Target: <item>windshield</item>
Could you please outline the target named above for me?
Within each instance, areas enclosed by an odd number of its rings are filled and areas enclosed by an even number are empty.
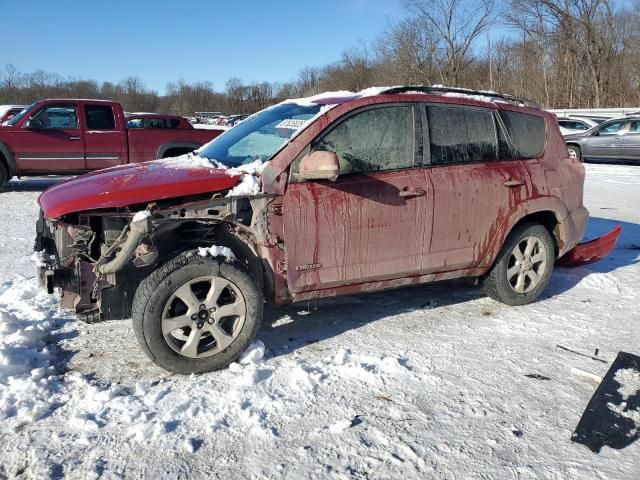
[[[220,162],[229,167],[236,167],[258,160],[267,161],[311,119],[320,112],[321,105],[303,106],[291,103],[292,104],[283,104],[268,108],[252,116],[213,140],[198,151],[199,155]]]
[[[37,102],[35,102],[27,106],[19,113],[14,116],[4,124],[12,126],[14,125],[23,117],[35,106]]]

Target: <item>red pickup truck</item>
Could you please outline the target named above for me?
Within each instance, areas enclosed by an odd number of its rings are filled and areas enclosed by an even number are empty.
[[[151,114],[140,114],[126,115],[118,102],[97,100],[50,99],[33,103],[0,127],[0,187],[13,176],[30,176],[48,174],[76,174],[118,165],[141,162],[180,155],[196,149],[221,134],[223,130],[194,129],[189,123],[180,117]]]

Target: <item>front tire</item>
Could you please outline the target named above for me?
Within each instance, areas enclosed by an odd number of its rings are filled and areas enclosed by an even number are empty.
[[[581,149],[579,146],[575,145],[568,145],[567,148],[569,152],[569,155],[583,162],[582,158]]]
[[[550,232],[542,225],[529,223],[516,227],[510,234],[504,244],[496,261],[483,282],[483,287],[486,294],[492,298],[508,305],[524,305],[535,301],[545,289],[551,277],[555,259],[555,247]]]
[[[255,337],[260,327],[263,305],[262,296],[255,283],[240,263],[227,263],[220,258],[202,257],[193,252],[186,252],[168,262],[140,283],[134,298],[132,315],[134,332],[143,350],[154,363],[171,372],[181,374],[201,373],[224,368],[237,359]]]
[[[1,162],[0,163],[0,191],[3,190],[5,185],[8,181],[10,179],[7,167]]]

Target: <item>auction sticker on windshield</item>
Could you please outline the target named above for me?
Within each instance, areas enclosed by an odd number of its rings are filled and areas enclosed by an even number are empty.
[[[301,119],[286,119],[282,121],[277,125],[276,124],[276,128],[290,129],[297,130],[303,127],[308,121],[309,120]]]

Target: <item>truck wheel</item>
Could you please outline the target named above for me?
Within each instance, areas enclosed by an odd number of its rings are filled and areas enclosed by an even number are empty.
[[[225,368],[245,350],[257,333],[261,322],[263,303],[261,293],[241,263],[229,264],[218,258],[200,256],[191,251],[182,254],[165,264],[140,283],[134,297],[132,315],[134,332],[143,350],[151,360],[164,369],[180,374],[201,373]]]
[[[522,225],[513,230],[507,239],[495,263],[483,281],[483,287],[486,294],[492,298],[509,305],[522,305],[530,303],[537,299],[549,282],[554,265],[555,255],[555,247],[549,231],[543,225],[530,223]]]
[[[3,163],[0,162],[0,190],[2,190],[9,179],[9,176],[8,171],[6,167]]]

